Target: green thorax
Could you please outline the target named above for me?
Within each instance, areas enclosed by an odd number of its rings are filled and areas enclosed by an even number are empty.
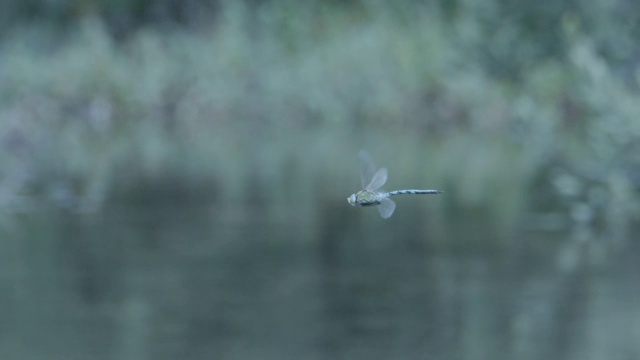
[[[362,190],[356,193],[356,203],[361,206],[377,205],[380,204],[380,200],[381,200],[385,197],[383,194],[366,190]]]

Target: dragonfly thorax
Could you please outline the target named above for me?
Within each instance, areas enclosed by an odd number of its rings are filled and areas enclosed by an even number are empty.
[[[381,200],[387,197],[385,193],[380,193],[366,190],[362,190],[352,195],[348,198],[348,202],[353,206],[359,205],[360,206],[366,206],[379,205]]]

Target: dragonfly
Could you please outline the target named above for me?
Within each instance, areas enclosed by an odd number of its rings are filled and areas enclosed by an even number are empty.
[[[367,152],[361,151],[358,156],[358,160],[361,170],[361,181],[362,189],[348,197],[348,203],[353,206],[379,206],[378,209],[380,216],[385,219],[389,218],[393,213],[396,207],[395,202],[389,197],[404,194],[439,194],[444,192],[439,190],[416,190],[412,189],[406,190],[398,190],[386,192],[379,189],[386,183],[389,171],[385,168],[376,169],[373,161]]]

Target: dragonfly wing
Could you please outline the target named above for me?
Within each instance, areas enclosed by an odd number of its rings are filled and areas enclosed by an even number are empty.
[[[363,190],[369,184],[373,178],[376,171],[375,165],[372,159],[369,154],[365,151],[361,151],[358,155],[358,163],[360,167],[361,171],[361,184]]]
[[[368,185],[366,185],[364,189],[371,191],[374,191],[378,189],[385,184],[386,180],[387,180],[388,172],[386,168],[380,168],[373,176],[373,177]]]
[[[395,202],[388,198],[387,198],[380,200],[380,204],[378,208],[380,214],[382,218],[386,219],[390,217],[393,213],[395,209],[396,205]]]

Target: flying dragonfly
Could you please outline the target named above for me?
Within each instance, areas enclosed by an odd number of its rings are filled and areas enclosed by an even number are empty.
[[[387,219],[392,215],[395,209],[396,205],[394,201],[389,198],[392,196],[406,194],[439,194],[444,192],[439,190],[400,190],[385,192],[379,189],[384,185],[387,180],[388,172],[386,168],[381,168],[377,170],[371,158],[367,152],[361,151],[358,156],[358,162],[361,168],[361,181],[362,189],[348,197],[349,204],[353,206],[372,206],[379,205],[378,210],[382,218]]]

